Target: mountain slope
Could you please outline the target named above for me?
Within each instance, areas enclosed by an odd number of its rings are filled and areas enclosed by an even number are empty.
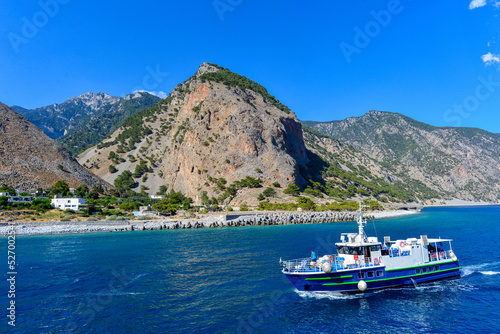
[[[322,133],[349,144],[376,160],[402,178],[409,178],[418,180],[435,191],[464,200],[475,200],[498,201],[500,188],[500,136],[480,129],[463,128],[435,127],[396,113],[374,111],[370,111],[363,116],[349,118],[341,121],[323,122],[313,122],[307,121],[301,122]]]
[[[27,109],[17,106],[12,106],[11,108],[25,117],[42,130],[50,137],[55,139],[63,135],[79,118],[97,111],[101,106],[118,102],[121,99],[104,93],[92,93],[90,92],[79,96],[71,98],[60,104],[54,104],[47,106],[34,109]]]
[[[60,140],[72,154],[77,154],[89,147],[97,144],[112,133],[117,130],[126,119],[134,115],[138,112],[155,104],[161,99],[151,94],[144,92],[137,92],[135,95],[131,94],[126,95],[125,98],[115,103],[103,105],[97,111],[92,114],[82,116],[79,120],[80,125],[68,130],[66,134],[58,139]]]
[[[139,113],[125,121],[122,127],[102,143],[80,154],[78,159],[95,173],[111,183],[126,171],[134,171],[134,182],[153,193],[157,192],[161,186],[168,186],[169,190],[180,191],[200,202],[204,197],[219,197],[220,201],[226,201],[235,196],[233,204],[256,201],[256,195],[261,192],[252,180],[261,179],[264,187],[276,181],[285,186],[291,183],[304,184],[304,180],[299,172],[299,166],[307,164],[308,160],[302,136],[302,128],[295,115],[261,86],[246,78],[216,65],[203,63],[193,77],[176,87],[168,97],[152,107]],[[110,173],[110,164],[114,166],[118,171]],[[231,185],[239,189],[235,194]]]
[[[397,174],[393,170],[384,166],[366,154],[357,150],[350,145],[320,133],[306,126],[303,126],[305,144],[311,161],[308,167],[308,179],[312,179],[311,184],[313,188],[335,198],[346,199],[356,196],[367,196],[374,197],[383,202],[418,201],[424,201],[441,197],[445,194],[434,191],[417,180]]]
[[[133,95],[129,94],[124,98],[112,96],[104,93],[92,93],[90,92],[79,96],[71,98],[60,104],[54,104],[47,106],[34,109],[27,109],[17,106],[12,106],[12,109],[24,116],[34,124],[40,128],[50,137],[54,139],[58,139],[64,136],[72,136],[67,139],[71,151],[76,152],[80,151],[83,147],[77,145],[79,136],[83,136],[83,144],[92,145],[97,143],[116,129],[113,125],[118,125],[127,117],[158,102],[160,99],[153,95],[143,92]],[[84,135],[90,130],[99,137],[91,137]]]
[[[0,156],[0,183],[9,185],[24,190],[32,190],[38,187],[47,188],[53,186],[56,181],[64,179],[72,188],[82,184],[91,186],[99,184],[108,189],[109,185],[82,167],[72,158],[70,153],[54,140],[46,136],[44,132],[35,126],[25,118],[6,106],[0,103]]]

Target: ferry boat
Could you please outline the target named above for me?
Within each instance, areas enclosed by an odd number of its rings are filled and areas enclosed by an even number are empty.
[[[364,231],[365,219],[363,221],[362,208],[360,205],[358,221],[358,233],[341,233],[340,242],[336,243],[337,254],[325,255],[316,259],[310,257],[292,260],[280,261],[282,265],[282,272],[299,291],[357,293],[381,289],[429,282],[460,277],[460,268],[458,260],[452,249],[451,239],[429,238],[425,235],[421,235],[419,239],[415,238],[392,240],[388,237],[384,237],[383,243],[378,241],[378,237],[367,237]]]

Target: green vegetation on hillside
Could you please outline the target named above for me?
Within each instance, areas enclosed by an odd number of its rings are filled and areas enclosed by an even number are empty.
[[[339,155],[334,155],[322,147],[313,142],[310,136],[315,136],[322,138],[327,138],[329,137],[305,126],[303,126],[304,133],[309,135],[304,137],[308,144],[319,152],[320,156],[308,150],[308,156],[310,161],[306,169],[302,168],[301,172],[304,177],[309,180],[309,185],[307,193],[317,196],[319,192],[324,193],[331,197],[345,200],[357,195],[374,197],[382,201],[399,201],[410,202],[419,199],[421,200],[440,197],[441,194],[429,188],[419,181],[412,179],[404,178],[404,175],[399,175],[405,182],[398,181],[393,183],[389,183],[374,175],[365,167],[361,165],[355,166],[351,163],[342,159]],[[351,147],[346,144],[345,149],[352,152],[356,151]],[[311,175],[310,179],[307,175]]]
[[[269,211],[275,211],[279,210],[288,211],[295,211],[299,208],[305,211],[355,211],[359,209],[359,203],[355,201],[342,201],[339,203],[328,203],[320,205],[316,205],[312,200],[306,197],[298,197],[296,202],[292,203],[280,203],[260,202],[258,206],[258,210]],[[383,208],[380,203],[374,200],[369,201],[365,201],[365,204],[368,205],[369,210],[379,210]]]
[[[153,133],[150,127],[147,126],[146,121],[154,121],[157,115],[162,109],[167,107],[173,98],[170,96],[158,103],[147,108],[126,119],[122,125],[123,131],[112,141],[102,142],[96,146],[99,148],[107,147],[118,144],[122,154],[135,149],[135,144],[140,142],[144,137]]]
[[[267,89],[261,85],[241,75],[234,73],[227,69],[223,67],[219,66],[215,64],[209,64],[216,67],[220,70],[215,72],[211,72],[205,73],[199,77],[202,82],[209,81],[213,81],[224,84],[229,87],[237,87],[243,90],[249,89],[261,95],[279,109],[287,113],[291,112],[289,108],[285,105],[280,102],[276,97],[268,93]],[[247,103],[251,104],[249,101]]]
[[[76,155],[88,148],[97,144],[120,127],[126,119],[151,106],[160,101],[160,98],[150,94],[142,94],[142,97],[124,100],[116,104],[109,104],[103,106],[93,114],[81,117],[81,126],[74,128],[66,135],[62,137],[60,141],[64,144],[69,151]]]

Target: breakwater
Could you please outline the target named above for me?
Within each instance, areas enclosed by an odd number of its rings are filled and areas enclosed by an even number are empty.
[[[227,216],[234,219],[222,219],[220,215],[213,218],[207,217],[203,220],[193,219],[182,219],[130,221],[125,220],[121,221],[95,221],[65,222],[38,222],[16,223],[14,228],[17,235],[48,234],[71,233],[107,232],[130,231],[158,230],[169,229],[213,228],[222,227],[254,226],[265,225],[279,225],[302,224],[325,223],[349,221],[353,221],[357,219],[357,212],[339,212],[325,211],[323,212],[291,212],[244,214],[239,216]],[[7,235],[8,231],[13,227],[9,226],[0,226],[0,235]],[[374,219],[373,215],[367,214],[364,219]]]

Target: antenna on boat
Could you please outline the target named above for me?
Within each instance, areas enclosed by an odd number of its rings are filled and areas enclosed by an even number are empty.
[[[362,205],[362,202],[360,202],[359,205],[359,216],[357,221],[358,225],[358,232],[359,236],[363,239],[366,239],[366,234],[365,234],[363,226],[367,224],[366,220],[363,220],[362,211],[363,208],[366,208],[366,206]]]

